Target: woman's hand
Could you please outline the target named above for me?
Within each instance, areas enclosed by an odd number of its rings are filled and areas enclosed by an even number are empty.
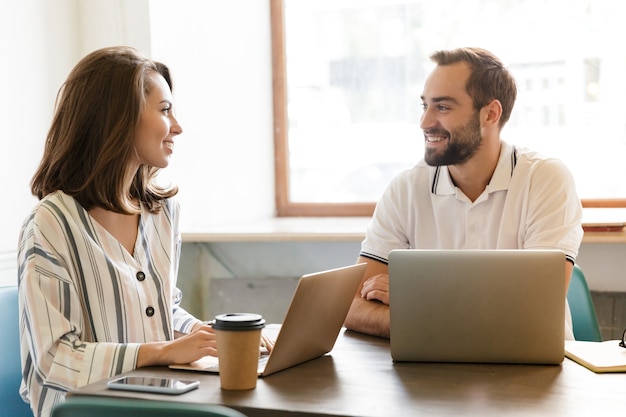
[[[185,334],[177,333],[174,341],[145,343],[140,346],[137,362],[137,367],[161,365],[180,364],[192,362],[208,355],[213,356],[217,356],[217,348],[215,334],[211,326],[204,324],[195,326],[191,333]]]
[[[203,357],[208,355],[217,357],[217,345],[214,331],[210,325],[203,323],[194,326],[192,332],[188,334],[176,332],[174,341],[145,343],[140,346],[137,363],[137,367],[190,363]],[[275,340],[263,334],[261,335],[260,348],[266,349],[270,353],[274,346]]]
[[[263,334],[261,336],[261,340],[260,345],[261,349],[267,349],[268,353],[271,353],[275,343],[274,339],[273,339]]]

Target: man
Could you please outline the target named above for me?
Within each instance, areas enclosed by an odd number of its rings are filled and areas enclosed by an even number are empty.
[[[358,261],[369,264],[345,322],[346,328],[382,337],[389,337],[388,253],[394,249],[417,248],[464,249],[561,249],[564,253],[564,273],[568,284],[583,233],[581,223],[582,209],[571,173],[560,161],[512,146],[500,138],[501,130],[511,115],[517,92],[514,79],[498,58],[477,47],[435,52],[431,58],[437,65],[426,80],[421,98],[424,109],[420,124],[424,132],[425,156],[414,168],[401,174],[393,180],[379,201],[363,241]],[[565,307],[565,338],[573,338],[569,309]]]

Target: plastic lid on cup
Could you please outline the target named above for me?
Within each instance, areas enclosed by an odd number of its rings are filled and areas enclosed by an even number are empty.
[[[217,330],[241,331],[248,330],[255,330],[265,328],[265,319],[263,319],[261,315],[250,313],[228,313],[216,316],[212,324],[212,327]]]

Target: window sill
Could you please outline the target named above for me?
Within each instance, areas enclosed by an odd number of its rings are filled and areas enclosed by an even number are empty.
[[[583,243],[626,243],[626,208],[583,208],[583,227],[585,231],[583,239]]]
[[[183,242],[252,242],[257,241],[261,242],[274,241],[354,241],[359,242],[363,240],[365,231],[370,218],[366,217],[277,217],[268,219],[237,224],[223,225],[217,225],[189,232],[182,231]]]
[[[359,242],[363,240],[369,217],[279,217],[236,224],[218,225],[204,227],[182,232],[183,242],[239,242],[308,241],[313,242],[334,241]],[[626,208],[585,208],[583,219],[584,234],[583,243],[626,243]]]

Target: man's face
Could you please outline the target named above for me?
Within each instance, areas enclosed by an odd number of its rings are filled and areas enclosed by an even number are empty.
[[[425,161],[431,166],[450,165],[459,165],[470,159],[480,147],[482,140],[479,111],[474,110],[472,100],[466,91],[465,86],[470,74],[470,69],[468,65],[463,63],[436,67],[426,81],[422,98],[424,110],[420,125],[424,132],[425,144]]]

